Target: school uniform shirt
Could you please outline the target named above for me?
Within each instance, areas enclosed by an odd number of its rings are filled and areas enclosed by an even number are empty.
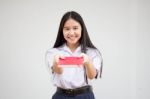
[[[72,89],[88,85],[91,85],[92,84],[90,80],[88,78],[88,82],[87,84],[85,74],[85,70],[84,66],[80,65],[82,66],[76,66],[70,67],[72,66],[65,67],[61,67],[63,68],[63,72],[62,74],[58,74],[52,71],[51,67],[53,66],[54,56],[57,55],[61,55],[69,57],[70,55],[71,57],[76,56],[76,57],[78,56],[82,53],[81,50],[81,46],[77,47],[77,49],[73,52],[71,52],[71,51],[66,44],[63,44],[63,45],[57,48],[52,48],[47,50],[46,55],[46,63],[48,67],[48,71],[50,72],[51,78],[52,81],[55,86],[66,89]],[[87,50],[86,54],[89,56],[93,63],[94,68],[97,70],[97,74],[98,73],[100,72],[100,68],[102,60],[101,56],[97,49],[89,48],[87,48]]]

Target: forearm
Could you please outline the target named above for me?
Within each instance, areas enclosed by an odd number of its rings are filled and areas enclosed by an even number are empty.
[[[90,79],[91,79],[95,78],[96,74],[96,70],[93,65],[92,62],[86,62],[85,64],[87,77]]]
[[[56,64],[54,64],[52,68],[54,72],[58,74],[62,74],[63,70],[63,69]]]

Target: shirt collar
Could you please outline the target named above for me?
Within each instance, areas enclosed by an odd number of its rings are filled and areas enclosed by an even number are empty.
[[[81,51],[81,45],[78,46],[74,52],[72,52],[68,46],[67,46],[65,42],[62,47],[64,51],[70,52],[71,53],[75,53]]]

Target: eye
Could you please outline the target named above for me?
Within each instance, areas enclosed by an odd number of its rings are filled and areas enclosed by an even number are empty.
[[[76,30],[79,28],[77,27],[72,28],[75,30]]]
[[[64,28],[65,31],[71,30],[68,28]]]

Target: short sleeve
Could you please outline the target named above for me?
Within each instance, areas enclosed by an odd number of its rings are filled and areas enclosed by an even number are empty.
[[[91,60],[92,58],[93,65],[97,71],[97,74],[96,79],[98,75],[101,77],[102,73],[103,61],[102,56],[99,50],[95,49],[93,50],[91,50],[90,54]]]
[[[49,74],[53,76],[53,72],[52,67],[55,54],[56,56],[58,52],[59,51],[55,48],[54,48],[47,50],[45,56],[46,68],[47,66],[48,72],[51,73]]]

